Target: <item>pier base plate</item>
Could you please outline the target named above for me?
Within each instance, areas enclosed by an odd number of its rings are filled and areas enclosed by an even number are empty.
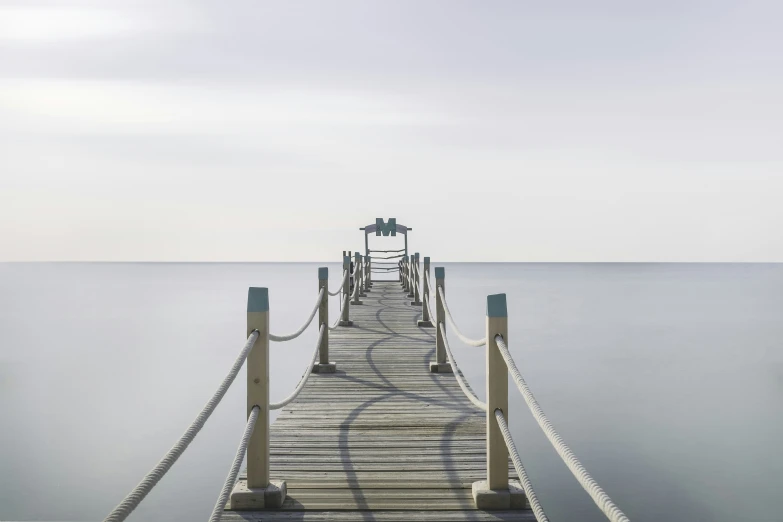
[[[348,327],[353,325],[353,322],[349,320],[347,321],[341,320],[340,322],[339,320],[338,326]]]
[[[430,373],[453,373],[452,367],[449,362],[444,363],[430,362]]]
[[[487,481],[477,481],[472,484],[472,493],[477,509],[490,510],[526,509],[528,506],[526,497],[520,483],[514,480],[509,480],[509,485],[507,490],[492,490],[488,488]]]
[[[413,306],[422,306],[423,303],[420,301],[412,301],[409,303]]]
[[[430,320],[424,321],[425,320],[421,320],[417,321],[417,326],[422,327],[432,327],[434,326],[432,322]]]
[[[286,481],[270,481],[269,485],[265,488],[248,488],[246,479],[240,479],[235,485],[230,497],[230,510],[254,510],[280,508],[285,500],[287,493]]]
[[[314,373],[336,373],[336,363],[332,362],[328,363],[318,363],[314,364],[312,371]]]

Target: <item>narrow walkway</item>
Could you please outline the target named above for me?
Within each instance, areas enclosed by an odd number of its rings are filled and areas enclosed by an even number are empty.
[[[530,510],[485,512],[476,510],[471,492],[472,483],[486,478],[485,413],[474,407],[462,393],[453,375],[429,373],[429,362],[434,359],[434,328],[418,328],[415,321],[420,318],[420,307],[414,307],[397,282],[375,282],[363,305],[350,307],[354,327],[336,329],[330,333],[330,359],[337,363],[338,373],[313,375],[296,400],[284,408],[271,428],[271,477],[287,481],[288,495],[281,509],[252,512],[227,510],[221,520],[308,521],[335,521],[536,520]],[[509,464],[511,478],[517,478],[513,466]]]

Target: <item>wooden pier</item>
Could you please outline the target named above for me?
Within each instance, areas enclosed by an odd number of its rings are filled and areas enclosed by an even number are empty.
[[[473,483],[486,478],[486,414],[471,404],[460,389],[453,373],[430,373],[430,364],[435,358],[435,329],[416,326],[422,315],[420,306],[412,306],[406,291],[396,282],[375,282],[360,306],[351,307],[352,327],[335,329],[330,335],[330,358],[338,364],[337,372],[312,375],[296,400],[285,407],[270,428],[270,477],[287,481],[287,495],[280,509],[252,512],[227,510],[222,520],[403,521],[428,520],[536,520],[530,510],[477,511],[471,489]],[[510,476],[517,478],[509,461]]]
[[[245,365],[247,382],[247,423],[234,459],[210,517],[209,522],[249,520],[290,521],[522,521],[549,522],[526,471],[508,426],[508,384],[510,376],[549,442],[583,488],[611,522],[630,521],[588,473],[547,418],[518,369],[508,348],[508,312],[505,294],[487,295],[484,337],[475,340],[464,335],[455,324],[446,300],[445,268],[437,267],[430,275],[430,259],[408,254],[408,227],[378,218],[375,224],[365,226],[365,255],[344,251],[340,284],[330,292],[328,267],[317,269],[318,294],[309,317],[297,331],[284,335],[271,333],[268,288],[249,287],[247,306],[247,340],[226,377],[188,429],[160,461],[106,518],[104,522],[123,522],[169,470],[199,432]],[[269,396],[270,342],[282,343],[299,337],[317,318],[318,335],[313,355],[298,384],[286,398],[274,403]],[[448,343],[447,324],[460,342],[484,351],[486,376],[485,401],[481,400],[464,379]],[[405,235],[404,250],[371,250],[367,235]],[[329,321],[329,295],[339,295],[341,305],[335,321]],[[373,273],[397,275],[398,280],[373,280]],[[270,424],[272,410],[282,410],[276,420]],[[246,456],[247,468],[239,473]]]

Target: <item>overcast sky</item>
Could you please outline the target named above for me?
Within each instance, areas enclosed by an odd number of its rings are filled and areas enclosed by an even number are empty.
[[[411,248],[444,261],[783,261],[783,3],[776,1],[534,2],[512,1],[367,1],[345,2],[180,1],[0,2],[0,260],[308,261],[338,259],[341,250],[364,245],[360,227],[382,216],[412,227]]]

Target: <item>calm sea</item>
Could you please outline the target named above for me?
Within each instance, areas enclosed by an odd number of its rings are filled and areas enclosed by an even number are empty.
[[[446,264],[446,286],[450,307],[462,329],[470,336],[482,337],[486,294],[508,293],[510,347],[521,370],[550,419],[595,478],[633,521],[781,521],[779,500],[783,478],[783,264]],[[245,341],[245,303],[247,286],[269,286],[272,330],[283,334],[298,327],[309,312],[317,290],[317,264],[72,264],[0,264],[0,520],[101,520],[183,433],[225,374]],[[240,376],[190,448],[130,518],[134,520],[204,520],[208,516],[227,473],[245,422],[245,379]],[[550,447],[512,383],[510,390],[512,432],[544,507],[553,521],[598,521],[604,519]],[[297,340],[272,347],[272,398],[285,396],[297,382],[310,355],[316,333],[313,328]],[[479,397],[484,395],[483,349],[464,347],[452,338],[456,358]],[[332,287],[337,286],[339,266],[331,263]]]

